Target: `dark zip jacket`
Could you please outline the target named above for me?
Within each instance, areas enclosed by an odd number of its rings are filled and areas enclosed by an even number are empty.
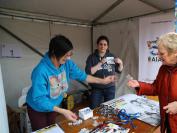
[[[85,69],[86,73],[92,75],[91,73],[91,68],[99,63],[102,59],[102,58],[111,57],[115,58],[115,56],[111,53],[108,51],[106,53],[104,56],[105,57],[100,57],[97,48],[94,53],[88,56],[86,63],[86,65]],[[99,70],[94,74],[93,75],[93,76],[97,77],[102,78],[106,77],[110,75],[115,75],[115,72],[119,72],[120,73],[118,70],[119,64],[108,64],[107,62],[103,64],[102,65],[100,70]],[[101,84],[97,84],[93,83],[95,84],[90,84],[92,88],[107,88],[113,86],[115,86],[115,83],[110,83],[106,85]]]

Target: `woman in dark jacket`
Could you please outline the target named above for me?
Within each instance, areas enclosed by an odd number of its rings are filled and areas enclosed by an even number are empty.
[[[85,69],[87,74],[88,74],[92,75],[96,77],[102,78],[106,77],[110,75],[115,75],[115,72],[121,72],[123,68],[123,64],[121,60],[120,59],[115,57],[112,53],[109,52],[109,39],[105,36],[100,36],[97,40],[97,48],[94,53],[88,56],[86,63],[86,67]],[[115,83],[111,83],[106,85],[98,84],[93,83],[95,84],[90,84],[92,88],[91,99],[91,107],[92,109],[99,106],[102,102],[104,98],[104,102],[105,102],[114,98],[115,96]]]

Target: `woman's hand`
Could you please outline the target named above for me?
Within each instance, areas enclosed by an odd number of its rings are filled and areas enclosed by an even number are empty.
[[[177,101],[173,101],[175,102],[168,103],[168,105],[163,107],[164,111],[165,109],[167,114],[168,113],[171,115],[177,114]]]
[[[77,115],[71,111],[69,110],[65,110],[63,113],[64,116],[69,120],[73,122],[75,122],[77,119]]]
[[[103,84],[108,84],[112,82],[115,82],[116,78],[115,76],[107,76],[107,77],[103,79]]]
[[[101,59],[100,63],[102,64],[106,63],[106,58],[102,58],[104,59]]]
[[[94,75],[98,70],[102,69],[102,63],[103,65],[106,61],[106,59],[104,58],[99,62],[98,63],[98,64],[92,67],[91,68],[91,74]]]
[[[114,62],[120,65],[123,65],[123,63],[121,59],[117,58],[116,59],[115,57]]]
[[[121,72],[123,68],[123,63],[121,59],[117,58],[115,58],[114,61],[116,64],[119,64],[118,71],[120,71]]]
[[[128,86],[133,88],[138,87],[140,86],[138,81],[136,80],[129,80],[127,84],[128,84]]]
[[[65,116],[65,118],[66,118],[71,121],[74,122],[77,120],[77,115],[74,113],[72,111],[61,108],[57,107],[59,106],[54,106],[54,111],[59,113]]]

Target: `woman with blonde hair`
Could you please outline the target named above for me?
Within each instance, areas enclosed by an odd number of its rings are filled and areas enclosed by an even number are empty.
[[[175,33],[171,32],[161,36],[158,40],[157,42],[158,48],[158,55],[162,62],[162,66],[160,68],[157,76],[155,80],[152,84],[147,83],[138,81],[136,80],[132,80],[128,81],[128,85],[136,89],[138,95],[157,95],[159,99],[160,106],[161,126],[161,133],[165,133],[165,131],[168,133],[177,133],[177,33]]]

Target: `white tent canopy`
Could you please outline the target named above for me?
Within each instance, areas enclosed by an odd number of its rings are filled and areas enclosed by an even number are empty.
[[[33,0],[17,0],[19,1],[13,0],[0,0],[0,8],[1,8],[0,12],[3,14],[16,15],[14,14],[19,15],[27,17],[34,16],[38,17],[42,16],[45,18],[51,19],[54,18],[59,21],[63,20],[81,23],[89,24],[96,23],[94,24],[104,23],[102,24],[129,18],[146,15],[159,12],[163,12],[174,9],[175,1],[176,0],[90,0],[86,1],[80,0],[73,0],[75,1],[69,0],[37,0],[39,1]]]

